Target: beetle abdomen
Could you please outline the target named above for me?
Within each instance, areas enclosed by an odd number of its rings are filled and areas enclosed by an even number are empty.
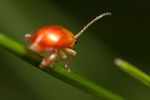
[[[47,26],[43,27],[36,32],[35,33],[33,37],[33,38],[32,42],[35,43],[33,42],[38,42],[39,45],[45,47],[59,48],[63,48],[72,46],[74,43],[74,37],[73,33],[64,28],[63,27],[54,25],[55,26]]]

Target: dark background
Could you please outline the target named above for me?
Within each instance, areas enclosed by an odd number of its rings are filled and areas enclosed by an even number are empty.
[[[78,42],[78,44],[75,49],[78,53],[78,55],[74,61],[71,64],[72,71],[74,71],[104,87],[124,97],[128,100],[150,100],[150,89],[138,81],[127,75],[116,67],[113,62],[114,58],[120,57],[128,61],[147,73],[150,74],[150,44],[149,46],[150,40],[150,2],[145,0],[139,1],[141,0],[81,0],[83,1],[75,0],[30,0],[0,0],[0,31],[4,33],[8,36],[13,38],[25,45],[27,44],[23,36],[27,33],[33,34],[37,29],[45,25],[51,25],[55,24],[64,26],[70,30],[76,35],[84,25],[88,23],[91,19],[100,14],[107,11],[112,12],[112,16],[104,18],[100,21],[91,26],[81,37]],[[96,98],[89,95],[57,79],[46,74],[35,68],[11,54],[0,48],[0,99],[3,100],[60,100],[97,100]]]

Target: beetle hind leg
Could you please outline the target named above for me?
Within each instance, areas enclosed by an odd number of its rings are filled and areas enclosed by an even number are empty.
[[[48,68],[49,64],[52,68],[52,66],[55,62],[56,56],[57,58],[57,53],[55,52],[51,52],[48,56],[42,59],[40,66],[40,68]]]
[[[33,37],[31,34],[25,34],[25,39],[30,42],[32,41]]]

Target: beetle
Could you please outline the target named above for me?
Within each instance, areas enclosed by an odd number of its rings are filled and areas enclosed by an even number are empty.
[[[59,56],[63,59],[66,59],[67,59],[67,60],[65,64],[64,68],[69,70],[68,64],[70,63],[77,54],[73,49],[77,42],[77,40],[85,30],[95,22],[105,16],[111,15],[111,13],[110,12],[106,12],[96,17],[92,20],[86,25],[81,30],[78,34],[74,35],[72,32],[65,28],[61,26],[57,25],[51,25],[45,26],[36,31],[33,35],[29,34],[26,34],[25,37],[27,40],[31,42],[31,46],[30,44],[29,49],[35,52],[40,53],[44,52],[48,52],[48,55],[42,59],[40,66],[40,68],[47,68],[49,64],[51,67],[56,61],[56,57]],[[67,58],[67,55],[64,53],[66,52],[73,56],[72,57],[68,59]]]

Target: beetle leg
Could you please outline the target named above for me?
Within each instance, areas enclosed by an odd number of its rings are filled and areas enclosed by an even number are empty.
[[[66,59],[67,57],[67,56],[61,49],[58,54],[59,54],[59,55],[62,59]]]
[[[69,48],[65,48],[65,51],[73,56],[67,60],[65,64],[65,69],[69,69],[70,68],[68,66],[71,61],[75,58],[77,54],[75,50],[74,52],[74,50]],[[71,70],[67,70],[69,71]]]
[[[41,64],[40,63],[40,68],[46,68],[50,65],[51,66],[54,64],[56,56],[57,56],[57,52],[53,51],[47,56],[48,57],[43,58]]]
[[[31,42],[33,38],[34,37],[30,34],[25,34],[25,36],[26,40]]]
[[[74,50],[69,48],[65,48],[65,51],[70,54],[74,56],[78,55],[77,54],[75,50],[74,52]]]
[[[38,53],[41,53],[42,52],[44,48],[40,46],[39,47],[39,42],[40,42],[43,36],[44,35],[39,35],[37,39],[36,37],[36,39],[29,47],[29,49]],[[32,41],[32,36],[31,39]]]

